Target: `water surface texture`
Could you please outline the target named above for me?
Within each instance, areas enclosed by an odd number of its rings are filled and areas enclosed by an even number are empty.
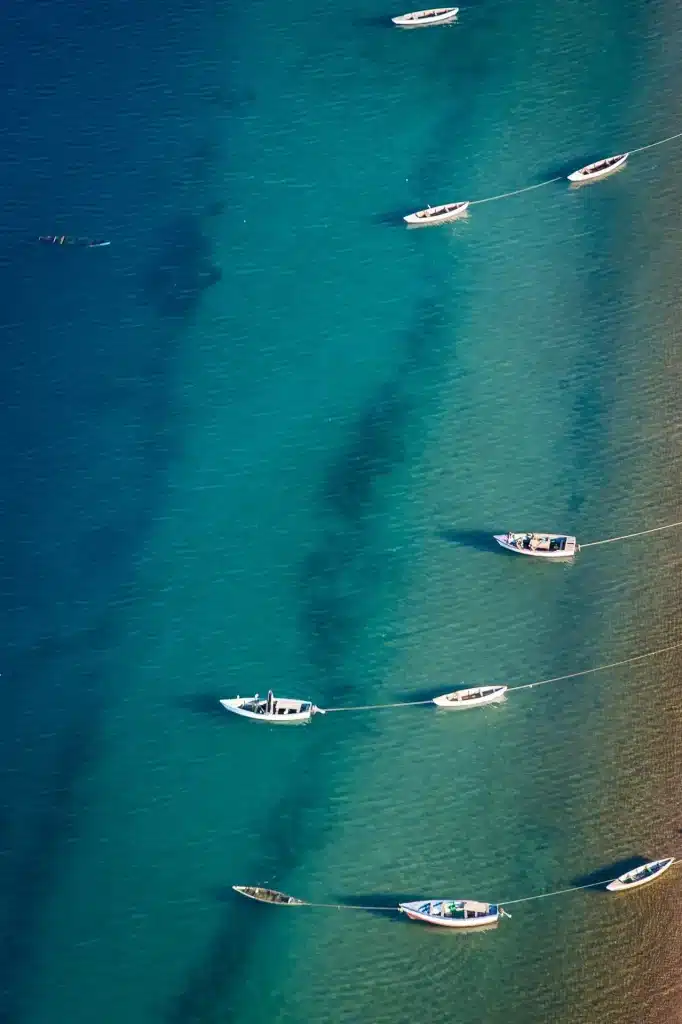
[[[337,7],[259,0],[244,6],[10,3],[4,15],[3,310],[4,561],[2,576],[4,684],[0,1015],[6,1024],[200,1024],[461,1022],[465,1024],[665,1024],[679,1019],[682,934],[677,913],[677,868],[651,888],[620,898],[589,891],[516,905],[496,930],[464,936],[421,928],[389,913],[264,907],[233,895],[232,883],[271,885],[317,903],[384,905],[422,896],[510,900],[581,884],[634,858],[679,855],[680,653],[514,695],[499,707],[448,715],[425,707],[329,715],[306,727],[280,731],[229,718],[217,698],[272,689],[334,707],[412,700],[466,683],[523,683],[627,658],[677,641],[681,536],[675,531],[583,551],[573,565],[538,564],[493,550],[490,534],[510,529],[568,530],[586,542],[680,520],[678,391],[679,141],[634,155],[627,170],[594,187],[571,190],[562,176],[586,162],[676,133],[682,14],[662,3],[475,4],[450,28],[400,33],[377,0]],[[516,197],[474,206],[465,222],[435,230],[405,231],[401,215],[430,203],[480,199],[557,177],[563,179]],[[29,244],[38,233],[112,237],[111,250],[54,251]]]

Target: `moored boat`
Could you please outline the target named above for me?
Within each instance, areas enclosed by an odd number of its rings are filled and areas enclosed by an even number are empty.
[[[430,9],[412,12],[391,18],[393,24],[399,27],[404,28],[426,27],[432,25],[438,25],[450,23],[456,19],[459,9],[456,7],[444,7],[442,8]]]
[[[641,886],[653,881],[659,877],[673,865],[675,858],[670,857],[647,863],[623,874],[608,884],[605,889],[614,892],[621,892]]]
[[[408,215],[403,218],[406,223],[411,226],[433,226],[449,222],[465,214],[470,204],[467,200],[466,202],[462,202],[450,203],[424,209]]]
[[[623,167],[627,161],[630,153],[624,153],[594,162],[583,167],[568,175],[568,180],[574,183],[584,183],[599,180],[616,171]]]
[[[220,703],[227,711],[250,719],[278,724],[295,724],[309,721],[314,714],[324,714],[324,711],[309,701],[286,698],[276,698],[271,690],[265,698],[260,698],[258,694],[252,697],[241,697],[221,699]]]
[[[489,685],[458,690],[434,698],[433,703],[439,707],[451,709],[463,709],[492,703],[503,699],[508,687],[504,685]]]
[[[232,889],[242,895],[255,900],[268,903],[282,905],[306,905],[304,901],[295,898],[279,891],[267,888],[255,886],[245,886],[233,885]]]
[[[59,236],[51,235],[46,236],[39,236],[38,241],[43,244],[63,246],[70,246],[84,248],[90,248],[107,247],[111,245],[111,241],[105,240],[89,239],[63,235]]]
[[[510,533],[502,535],[494,535],[494,539],[499,545],[507,550],[517,553],[534,557],[554,559],[570,559],[580,550],[575,537],[562,534],[524,533]]]
[[[496,924],[501,916],[510,916],[498,905],[469,900],[459,900],[437,899],[438,900],[416,901],[399,904],[399,911],[406,914],[410,920],[451,928],[470,928]]]

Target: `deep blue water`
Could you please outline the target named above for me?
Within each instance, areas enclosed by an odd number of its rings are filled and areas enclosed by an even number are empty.
[[[101,721],[107,702],[102,672],[103,656],[118,642],[121,612],[130,596],[133,567],[164,495],[166,475],[180,444],[173,393],[176,357],[203,291],[217,277],[206,225],[219,211],[209,185],[215,123],[231,106],[210,34],[214,15],[209,5],[170,8],[118,3],[81,5],[16,2],[3,10],[2,110],[3,158],[0,179],[3,213],[0,249],[3,402],[0,412],[3,476],[0,518],[3,549],[1,622],[5,695],[1,755],[4,774],[1,947],[3,967],[3,1019],[16,1019],[46,900],[54,880],[57,852],[78,825],[72,790],[98,746]],[[110,250],[50,250],[34,243],[39,233],[112,238]]]

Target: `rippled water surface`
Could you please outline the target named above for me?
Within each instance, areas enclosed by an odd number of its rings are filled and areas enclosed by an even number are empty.
[[[496,930],[460,935],[421,928],[390,912],[264,907],[233,895],[232,883],[271,885],[320,904],[385,906],[419,896],[511,901],[591,882],[635,858],[682,854],[677,808],[680,749],[679,652],[509,696],[503,705],[454,714],[422,706],[327,715],[302,728],[277,731],[227,717],[216,699],[268,689],[335,707],[418,700],[461,684],[531,682],[633,657],[679,640],[680,532],[585,549],[572,565],[537,564],[492,550],[490,535],[510,529],[568,530],[585,543],[678,521],[679,158],[682,140],[634,155],[625,171],[594,187],[570,190],[564,174],[586,162],[676,133],[680,15],[662,5],[484,3],[462,10],[456,26],[417,33],[393,31],[378,0],[345,8],[259,1],[237,11],[212,7],[48,13],[40,4],[7,15],[16,53],[52,53],[23,99],[21,61],[7,71],[10,229],[115,236],[109,257],[65,262],[74,253],[5,252],[8,477],[4,606],[7,677],[3,1016],[7,1021],[152,1024],[451,1021],[484,1024],[676,1022],[682,949],[675,867],[653,887],[615,898],[595,889],[518,904]],[[401,215],[430,203],[479,199],[559,177],[536,191],[472,207],[466,221],[431,231],[404,231]],[[41,140],[58,118],[58,166],[49,169]]]

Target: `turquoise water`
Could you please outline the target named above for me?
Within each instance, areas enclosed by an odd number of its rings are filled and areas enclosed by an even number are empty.
[[[172,12],[164,24],[166,49],[151,61],[148,119],[162,99],[167,123],[147,151],[140,131],[134,163],[145,183],[144,258],[118,267],[117,292],[91,301],[105,327],[100,346],[121,343],[116,377],[128,403],[121,412],[106,387],[73,404],[86,430],[110,438],[94,468],[67,464],[84,497],[55,500],[51,534],[42,534],[35,509],[36,560],[62,548],[36,604],[48,642],[31,650],[32,697],[15,698],[20,747],[7,762],[21,779],[6,827],[10,843],[40,861],[27,928],[16,899],[4,921],[21,932],[7,1004],[32,1022],[389,1021],[648,1021],[677,1020],[681,932],[674,913],[675,874],[627,901],[586,893],[520,905],[494,932],[456,937],[418,928],[388,914],[265,908],[234,897],[232,883],[270,884],[315,902],[384,904],[423,894],[509,900],[569,886],[629,857],[677,854],[678,655],[513,696],[501,707],[454,717],[420,708],[327,716],[302,729],[264,731],[217,713],[217,697],[273,689],[332,707],[416,698],[467,681],[526,682],[624,658],[675,641],[680,543],[675,533],[585,551],[573,566],[535,565],[494,553],[483,538],[505,528],[569,529],[585,542],[679,519],[675,345],[679,247],[676,143],[633,157],[627,171],[595,188],[572,191],[562,182],[507,200],[475,206],[466,222],[436,231],[406,232],[399,216],[428,202],[481,198],[553,177],[600,156],[676,132],[678,14],[661,8],[570,3],[554,9],[488,4],[465,10],[454,28],[417,33],[390,31],[381,6],[276,9],[263,1],[237,13]],[[86,520],[92,532],[76,572],[68,540]],[[131,58],[140,94],[145,81],[140,42]],[[12,604],[30,642],[26,594]],[[212,265],[223,269],[215,287],[202,287]],[[107,573],[87,572],[108,553]],[[59,379],[50,361],[40,379]]]

